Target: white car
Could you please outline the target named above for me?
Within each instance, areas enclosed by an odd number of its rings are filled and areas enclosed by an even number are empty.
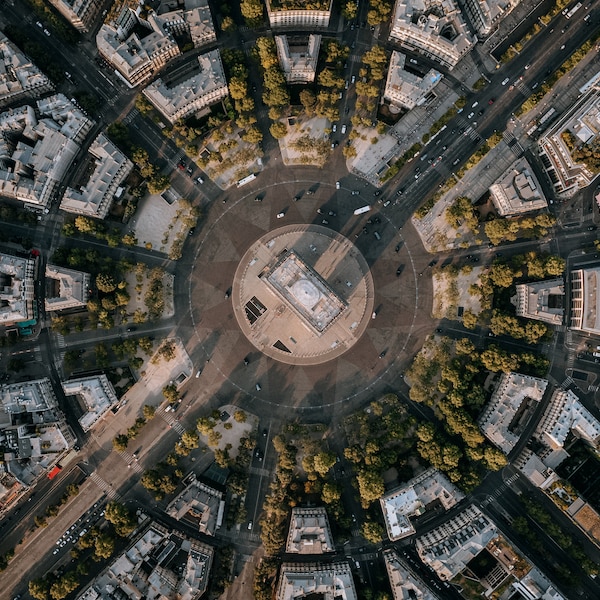
[[[341,133],[344,134],[346,133],[347,126],[344,124],[341,129]]]
[[[335,132],[333,133],[337,132],[337,125],[335,124],[333,124],[332,128],[332,132]]]
[[[509,78],[508,77],[504,79],[501,83],[504,87],[509,81]]]
[[[276,215],[277,220],[278,219],[284,218],[285,214],[284,212],[281,212]]]
[[[411,58],[410,60],[409,58],[409,62],[413,64],[417,64],[417,60]]]
[[[470,119],[474,116],[474,112],[472,112],[466,117],[469,119]]]
[[[341,187],[340,181],[336,181],[336,189],[340,189]]]

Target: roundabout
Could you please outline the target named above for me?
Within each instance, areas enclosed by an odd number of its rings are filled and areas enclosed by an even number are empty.
[[[419,344],[415,330],[429,320],[427,310],[422,310],[418,290],[428,283],[419,277],[410,247],[395,224],[375,208],[367,215],[353,215],[361,200],[353,197],[350,190],[319,182],[315,179],[277,182],[247,191],[239,199],[228,198],[228,203],[213,202],[198,241],[188,281],[188,293],[194,334],[189,340],[188,351],[196,364],[203,365],[204,394],[218,402],[226,400],[257,411],[257,403],[282,417],[291,409],[305,411],[332,409],[351,400],[359,401],[398,386],[402,372]],[[316,190],[296,202],[285,202],[301,188]],[[323,227],[322,212],[333,213]],[[254,202],[257,192],[265,195],[264,202]]]

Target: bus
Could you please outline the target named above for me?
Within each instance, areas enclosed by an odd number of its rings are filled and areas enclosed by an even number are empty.
[[[582,6],[582,2],[579,2],[576,4],[571,8],[567,8],[562,11],[563,16],[567,19],[570,19]]]
[[[237,184],[237,187],[241,187],[252,181],[257,178],[255,174],[251,174],[244,178],[239,180]]]

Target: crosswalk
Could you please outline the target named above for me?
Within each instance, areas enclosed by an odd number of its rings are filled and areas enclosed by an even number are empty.
[[[508,130],[504,130],[502,136],[509,148],[516,156],[520,157],[524,153],[524,149],[512,133]]]
[[[138,109],[137,108],[133,108],[125,117],[122,122],[125,126],[129,124],[140,114]]]
[[[589,385],[588,388],[588,392],[597,392],[600,388],[600,386],[596,385]]]
[[[563,382],[561,383],[560,388],[564,390],[568,390],[567,389],[570,385],[574,384],[574,380],[571,376],[567,376]]]
[[[121,496],[113,489],[114,488],[103,479],[94,471],[90,476],[90,478],[100,489],[106,493],[106,495],[112,499],[118,500]]]
[[[490,504],[496,500],[520,478],[520,473],[517,472],[505,481],[492,492],[482,503],[484,505]]]
[[[161,407],[156,411],[156,415],[163,419],[166,423],[180,435],[181,435],[185,432],[185,428],[183,426],[170,412],[168,413]]]
[[[65,339],[63,335],[59,333],[55,333],[58,347],[61,349],[66,347]]]
[[[126,450],[119,453],[121,456],[131,470],[138,473],[142,472],[143,470],[136,458],[133,454]]]

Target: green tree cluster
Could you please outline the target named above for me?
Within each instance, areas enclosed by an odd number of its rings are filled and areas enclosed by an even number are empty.
[[[556,222],[555,216],[543,213],[536,216],[527,216],[511,219],[497,218],[487,222],[484,227],[485,233],[493,245],[498,245],[506,241],[515,241],[518,237],[531,238],[540,238],[545,237]]]
[[[464,224],[471,232],[475,234],[479,233],[479,222],[478,213],[469,197],[462,196],[457,198],[451,206],[446,210],[445,217],[446,220],[453,228],[457,229]]]

